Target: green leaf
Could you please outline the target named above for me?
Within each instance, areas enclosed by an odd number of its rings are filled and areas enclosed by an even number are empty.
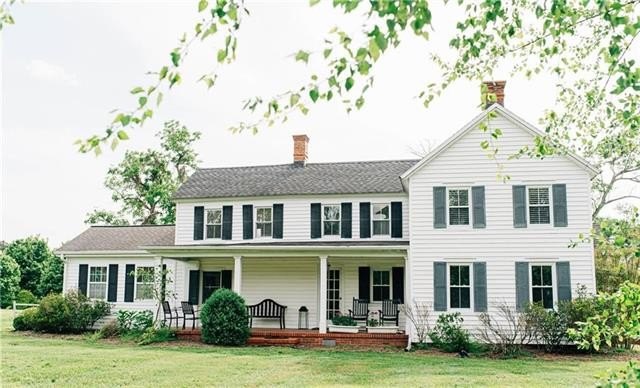
[[[163,99],[163,93],[161,92],[159,92],[156,99],[156,106],[159,106],[161,103]]]
[[[320,0],[309,0],[309,4],[310,6],[314,6],[320,2]]]
[[[147,101],[147,97],[145,96],[141,96],[140,98],[139,96],[138,103],[139,101],[139,106],[142,107],[146,105]]]
[[[198,6],[198,12],[202,12],[204,10],[208,7],[208,1],[206,0],[200,0]]]
[[[354,80],[352,77],[348,77],[345,82],[345,87],[348,92],[353,86],[355,81]]]
[[[330,48],[328,48],[323,51],[323,56],[325,59],[329,57],[332,51],[332,49]]]
[[[131,116],[129,115],[120,114],[119,116],[119,120],[122,126],[126,126],[130,123],[131,119]]]
[[[309,91],[309,95],[312,101],[315,103],[319,97],[319,92],[317,88],[314,88]]]
[[[161,80],[165,78],[168,72],[168,68],[169,67],[165,66],[163,67],[162,67],[159,73],[159,79]]]
[[[220,63],[222,63],[225,59],[227,56],[227,51],[223,49],[219,49],[217,55],[217,61]]]
[[[175,51],[171,52],[171,60],[174,66],[177,67],[179,66],[180,58],[181,57],[179,52]]]
[[[175,73],[173,76],[172,78],[171,76],[170,87],[171,87],[176,84],[180,82],[181,81],[181,77],[179,73]]]
[[[306,63],[308,63],[309,57],[309,52],[303,51],[304,50],[300,50],[296,53],[295,58],[295,60],[298,61],[302,61]]]
[[[296,93],[292,93],[290,97],[290,105],[291,107],[295,106],[298,102],[300,98],[300,95]]]
[[[361,108],[364,104],[365,101],[363,97],[360,97],[356,100],[355,104],[357,109],[361,109]]]
[[[237,7],[233,4],[231,4],[227,13],[228,16],[231,20],[236,21],[237,21]]]
[[[490,145],[490,143],[486,140],[485,140],[481,142],[480,145],[482,149],[488,149]]]
[[[126,132],[127,131],[121,130],[120,129],[117,133],[117,135],[118,139],[123,140],[128,140],[129,138]]]
[[[139,93],[144,92],[144,89],[143,88],[138,86],[138,87],[133,88],[130,92],[131,94],[135,94]]]
[[[374,39],[370,39],[369,44],[369,53],[374,61],[377,61],[380,55],[380,50],[375,40]]]
[[[212,34],[215,34],[217,31],[217,26],[214,22],[203,34],[201,38],[201,40],[203,40],[207,37]]]

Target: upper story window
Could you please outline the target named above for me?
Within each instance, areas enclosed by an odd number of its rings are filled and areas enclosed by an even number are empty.
[[[89,298],[96,299],[106,299],[107,287],[107,266],[99,266],[97,267],[90,267],[89,275],[88,294]]]
[[[450,304],[450,308],[455,309],[466,309],[470,308],[471,290],[470,265],[449,265],[449,284]]]
[[[391,291],[391,274],[389,270],[373,270],[372,273],[373,274],[372,289],[373,301],[377,302],[385,300],[390,299]]]
[[[470,220],[469,191],[468,189],[448,189],[448,201],[449,225],[469,225]]]
[[[390,235],[390,207],[388,203],[384,204],[372,204],[372,211],[373,214],[372,219],[372,226],[373,235]]]
[[[272,207],[258,207],[256,210],[256,238],[265,237],[272,237],[272,221],[273,223],[272,214]]]
[[[136,267],[136,299],[148,300],[154,298],[153,292],[154,282],[155,268],[151,266],[146,267]]]
[[[550,198],[549,187],[528,187],[529,222],[532,224],[550,224],[551,215],[550,204]]]
[[[531,295],[533,303],[540,303],[545,308],[552,309],[554,305],[553,294],[553,284],[552,265],[531,265]]]
[[[322,222],[323,220],[323,235],[340,235],[340,205],[323,205]]]
[[[220,239],[222,232],[222,209],[207,209],[206,214],[206,239]]]

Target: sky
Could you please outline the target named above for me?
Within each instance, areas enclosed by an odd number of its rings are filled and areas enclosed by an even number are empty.
[[[53,248],[83,232],[85,215],[96,208],[117,209],[103,183],[107,169],[121,160],[125,151],[159,147],[155,134],[166,120],[177,119],[189,128],[203,133],[196,147],[202,167],[278,164],[292,162],[292,134],[306,134],[310,137],[309,162],[324,162],[416,158],[412,151],[424,144],[434,148],[479,113],[479,83],[458,81],[427,109],[416,97],[423,86],[439,80],[440,72],[429,60],[429,50],[443,52],[448,42],[435,39],[428,44],[408,35],[401,46],[384,54],[376,65],[374,87],[367,95],[367,102],[361,110],[347,114],[341,103],[315,105],[307,116],[292,116],[286,123],[261,130],[256,136],[249,133],[233,134],[227,129],[250,116],[242,108],[244,99],[257,95],[270,96],[302,85],[312,72],[322,72],[322,63],[297,63],[292,56],[300,49],[317,50],[334,24],[357,33],[360,24],[323,3],[310,9],[307,1],[248,1],[251,16],[245,18],[238,39],[237,62],[222,68],[216,86],[210,90],[195,80],[214,66],[216,51],[212,44],[200,45],[189,53],[182,84],[168,95],[152,120],[130,133],[131,139],[113,151],[107,149],[101,156],[78,153],[73,141],[102,132],[112,117],[109,113],[114,108],[129,108],[134,101],[128,91],[146,81],[145,72],[162,67],[183,32],[192,30],[197,20],[197,1],[97,1],[47,2],[28,1],[14,5],[15,24],[2,31],[1,68],[1,167],[2,217],[0,240],[8,241],[36,234],[46,237]],[[543,76],[529,80],[497,70],[494,79],[507,79],[505,106],[534,124],[554,101],[555,79]],[[437,7],[434,11],[434,37],[447,37],[456,15]]]

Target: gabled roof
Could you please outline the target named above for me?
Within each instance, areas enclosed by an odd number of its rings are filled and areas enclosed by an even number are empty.
[[[304,166],[298,166],[293,164],[220,168],[207,168],[199,169],[175,192],[174,199],[247,197],[262,196],[320,194],[400,193],[404,191],[400,178],[401,174],[407,170],[419,160],[407,160],[369,161],[333,163],[309,163]]]
[[[70,241],[66,243],[56,251],[60,253],[75,252],[98,251],[139,251],[141,246],[163,246],[174,245],[175,237],[175,229],[174,225],[141,225],[139,226],[92,226]]]
[[[421,168],[437,157],[470,131],[475,129],[486,116],[491,112],[496,111],[509,120],[534,136],[545,136],[545,133],[541,131],[505,107],[499,104],[493,104],[478,115],[476,117],[428,154],[425,157],[401,175],[403,181],[408,178]],[[588,172],[592,178],[598,174],[598,170],[583,158],[574,153],[569,152],[564,155]]]

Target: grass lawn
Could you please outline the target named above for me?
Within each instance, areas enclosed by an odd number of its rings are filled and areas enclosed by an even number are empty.
[[[547,360],[530,358],[514,360],[498,360],[483,358],[460,359],[453,356],[389,351],[316,350],[281,348],[223,348],[192,344],[177,344],[153,346],[140,346],[102,341],[94,342],[78,335],[63,338],[44,335],[32,336],[10,332],[11,313],[6,310],[0,313],[2,324],[0,343],[2,360],[0,382],[3,387],[28,385],[93,386],[99,385],[108,386],[130,385],[141,386],[253,386],[264,385],[309,386],[332,385],[427,386],[593,386],[595,374],[624,366],[624,360],[611,361],[601,358],[569,357]]]

